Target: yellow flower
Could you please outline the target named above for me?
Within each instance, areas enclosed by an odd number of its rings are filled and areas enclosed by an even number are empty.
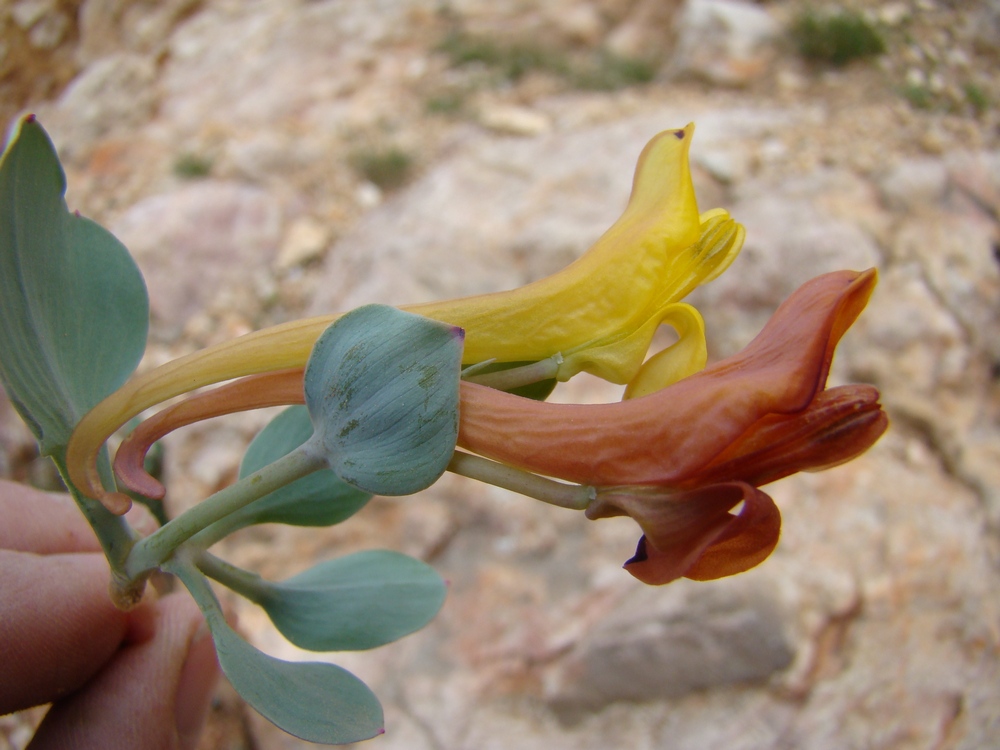
[[[556,376],[563,381],[584,370],[621,385],[640,375],[642,393],[656,389],[705,366],[704,334],[696,311],[677,302],[700,284],[717,276],[731,263],[742,246],[743,229],[720,209],[699,215],[687,159],[694,125],[683,129],[660,132],[646,146],[639,157],[630,198],[622,216],[582,257],[558,273],[515,290],[402,308],[466,329],[464,363],[535,361],[557,356],[562,359]],[[95,461],[102,444],[123,424],[149,407],[194,389],[233,378],[282,369],[304,367],[316,338],[338,317],[333,315],[297,321],[261,330],[181,358],[132,379],[81,419],[68,446],[67,462],[72,481],[86,494],[103,500],[112,509],[123,512],[126,502],[101,487]],[[673,325],[684,335],[681,342],[640,374],[653,333],[662,322]]]

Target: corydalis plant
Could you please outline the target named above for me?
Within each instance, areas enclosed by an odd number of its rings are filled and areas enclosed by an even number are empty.
[[[734,260],[742,245],[744,230],[720,208],[699,215],[687,155],[695,127],[662,132],[648,143],[639,158],[630,199],[621,217],[580,259],[554,275],[515,290],[402,308],[466,330],[463,363],[541,363],[541,377],[564,380],[583,370],[624,385],[644,369],[643,362],[654,333],[662,322],[675,326],[683,339],[647,369],[642,379],[650,383],[679,378],[703,367],[707,356],[700,316],[680,300],[698,285],[716,277]],[[101,500],[112,512],[121,513],[128,509],[129,497],[106,490],[99,481],[96,459],[100,448],[114,432],[145,409],[199,387],[246,375],[302,367],[320,333],[338,317],[334,315],[294,322],[259,331],[173,361],[132,379],[88,413],[77,427],[67,453],[71,479],[91,497]]]
[[[347,650],[377,647],[420,629],[444,602],[444,582],[427,564],[390,551],[374,550],[325,561],[285,581],[269,581],[217,558],[208,549],[237,529],[264,522],[319,527],[344,522],[376,495],[406,495],[424,489],[447,469],[597,518],[624,514],[634,517],[644,532],[629,572],[650,583],[733,574],[760,562],[775,545],[781,518],[760,485],[795,471],[817,469],[856,456],[878,438],[886,424],[875,390],[864,385],[824,389],[835,344],[863,307],[875,282],[874,272],[830,274],[800,288],[743,353],[706,369],[705,327],[697,310],[678,300],[728,267],[741,247],[744,231],[722,209],[698,214],[687,159],[693,126],[656,135],[640,155],[630,200],[622,216],[581,259],[556,275],[517,290],[401,309],[378,305],[263,330],[131,377],[145,345],[149,309],[142,278],[124,247],[99,226],[66,210],[64,177],[50,141],[32,117],[19,122],[0,165],[0,378],[95,530],[111,563],[113,597],[122,608],[134,605],[154,570],[174,573],[205,612],[224,672],[246,701],[283,729],[311,741],[347,744],[382,732],[382,709],[367,685],[331,663],[286,663],[257,651],[226,624],[210,578],[262,607],[286,638],[307,650]],[[159,499],[166,489],[143,470],[143,457],[152,443],[178,426],[241,410],[294,403],[255,438],[242,462],[239,479],[141,539],[119,515],[132,502],[118,487]],[[553,384],[583,370],[627,386],[623,403],[590,407],[543,404]],[[186,397],[139,424],[121,445],[112,471],[104,443],[124,422],[161,401],[225,380],[233,382]],[[679,342],[647,358],[653,332],[661,323],[676,328]]]
[[[458,446],[479,455],[457,453],[448,468],[569,508],[584,509],[591,520],[623,515],[633,517],[644,531],[635,554],[625,569],[644,582],[662,585],[682,576],[705,581],[742,572],[764,561],[778,542],[781,513],[760,487],[797,472],[822,470],[849,460],[868,450],[889,424],[875,388],[863,384],[825,388],[836,345],[866,305],[878,277],[872,271],[830,273],[807,282],[781,305],[758,336],[743,351],[652,394],[609,405],[548,404],[468,382],[462,383]],[[246,378],[170,407],[142,425],[124,442],[114,465],[121,482],[135,490],[162,489],[143,469],[144,454],[155,441],[181,425],[262,404],[301,403],[304,397],[293,372]],[[553,477],[573,484],[553,483]]]

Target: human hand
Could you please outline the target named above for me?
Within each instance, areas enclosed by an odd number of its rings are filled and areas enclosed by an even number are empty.
[[[91,529],[71,499],[0,480],[0,650],[4,655],[0,678],[0,714],[53,701],[31,744],[32,750],[47,748],[140,748],[151,750],[184,750],[196,746],[219,673],[212,641],[199,610],[185,591],[158,598],[150,593],[136,609],[127,613],[116,609],[108,596],[109,568]],[[140,527],[154,523],[141,517],[132,523]]]

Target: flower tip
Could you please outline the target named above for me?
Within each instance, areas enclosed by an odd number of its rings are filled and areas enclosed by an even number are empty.
[[[630,565],[647,561],[648,559],[647,545],[645,534],[639,538],[636,550],[632,557],[625,562],[622,567],[627,570]]]
[[[132,500],[128,495],[120,492],[111,492],[109,493],[103,493],[98,499],[107,510],[113,514],[120,516],[125,514],[132,506]]]
[[[114,473],[120,484],[126,488],[147,498],[155,500],[162,500],[166,494],[164,485],[145,471],[144,463],[145,453],[142,446],[137,450],[132,443],[125,441],[114,458]]]

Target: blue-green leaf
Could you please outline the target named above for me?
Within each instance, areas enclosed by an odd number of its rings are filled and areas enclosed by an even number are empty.
[[[211,631],[221,667],[232,685],[248,704],[284,731],[311,742],[333,744],[345,744],[371,738],[383,732],[383,713],[377,698],[363,682],[342,668],[331,664],[311,662],[297,663],[282,661],[263,653],[242,639],[226,622],[218,602],[205,577],[188,563],[174,561],[166,567],[181,579],[201,608]]]
[[[424,489],[440,477],[452,456],[458,436],[459,385],[463,332],[458,328],[382,305],[369,305],[352,311],[331,325],[317,340],[305,372],[305,398],[316,433],[311,442],[323,453],[334,472],[347,483],[372,494],[405,495]]]
[[[13,404],[34,432],[44,454],[51,455],[67,444],[73,428],[83,414],[123,383],[136,367],[145,347],[148,324],[148,300],[142,276],[124,246],[98,224],[68,211],[64,199],[66,182],[53,145],[40,125],[30,116],[19,121],[0,163],[0,378]]]
[[[248,580],[230,577],[222,582],[261,606],[281,633],[296,646],[315,651],[338,651],[371,649],[394,641],[422,628],[437,614],[445,599],[446,589],[444,582],[434,569],[417,559],[393,551],[373,550],[323,562],[283,582],[269,582],[254,576]]]
[[[226,524],[234,529],[252,524],[277,523],[302,526],[330,526],[341,522],[355,513],[368,502],[371,495],[344,483],[331,470],[325,469],[306,476],[269,494],[227,517]],[[258,434],[248,447],[240,468],[240,479],[279,459],[304,443],[314,432],[306,407],[293,406],[280,413]]]

